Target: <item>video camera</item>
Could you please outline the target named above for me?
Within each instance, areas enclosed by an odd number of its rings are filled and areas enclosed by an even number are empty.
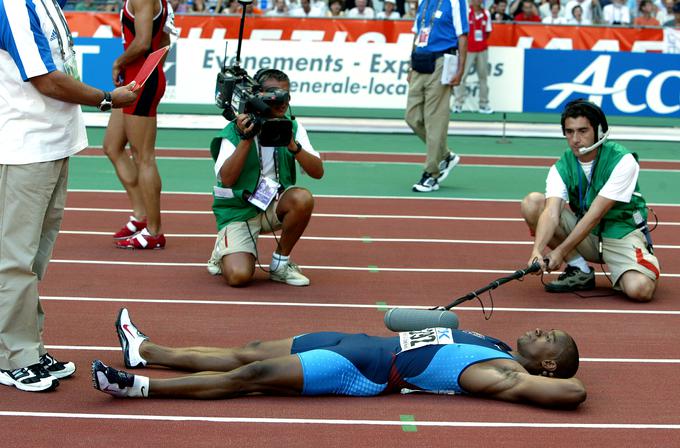
[[[240,52],[247,5],[251,4],[253,0],[238,0],[242,7],[242,15],[240,25],[236,60],[233,66],[224,66],[217,76],[215,90],[215,103],[218,108],[223,109],[222,115],[229,121],[234,121],[239,114],[248,114],[251,122],[254,126],[252,131],[242,137],[251,138],[259,134],[259,143],[263,146],[286,146],[290,143],[292,136],[292,120],[276,117],[271,109],[288,102],[290,98],[289,93],[282,89],[274,88],[264,89],[256,75],[256,80],[249,76],[246,70],[240,67]],[[226,63],[226,49],[225,51],[225,65]]]

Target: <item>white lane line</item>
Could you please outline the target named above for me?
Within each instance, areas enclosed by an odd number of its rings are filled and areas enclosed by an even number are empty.
[[[521,199],[506,199],[484,198],[445,197],[423,197],[422,195],[402,196],[382,196],[360,195],[333,195],[315,194],[314,196],[318,198],[348,199],[359,200],[371,200],[375,199],[398,200],[438,201],[486,202],[517,203],[521,202]],[[68,193],[82,193],[115,194],[127,194],[124,190],[86,189],[68,189]],[[168,191],[167,190],[160,193],[164,195],[189,195],[212,196],[212,193],[208,191],[204,192]],[[647,203],[651,206],[680,207],[680,203]]]
[[[243,417],[219,417],[168,415],[113,414],[99,413],[30,412],[11,411],[0,411],[0,416],[13,417],[89,419],[106,420],[174,421],[222,423],[227,424],[231,423],[272,424],[323,425],[376,426],[403,426],[406,422],[399,420],[329,419],[299,418],[265,418]],[[607,423],[552,423],[530,422],[488,422],[466,421],[409,421],[408,426],[435,427],[501,428],[534,428],[573,429],[643,429],[676,430],[680,429],[680,424]]]
[[[406,215],[387,215],[365,214],[347,214],[325,213],[313,213],[312,216],[318,218],[364,219],[387,219],[410,220],[433,220],[456,221],[515,222],[524,222],[523,218],[495,217],[473,217],[451,216]],[[77,207],[66,207],[65,210],[75,212],[104,212],[127,213],[132,213],[132,209],[95,208]],[[163,214],[211,215],[214,213],[209,210],[200,211],[192,210],[162,210]],[[655,225],[666,226],[680,226],[680,222],[659,222]]]
[[[96,297],[52,296],[41,296],[40,300],[56,301],[97,302],[130,303],[190,304],[211,305],[273,306],[284,307],[339,308],[378,309],[378,304],[367,304],[296,302],[260,301],[209,300],[193,299],[150,299],[128,298]],[[494,307],[494,312],[554,313],[581,314],[619,314],[642,315],[680,315],[680,310],[627,309],[593,309],[535,308],[505,307]],[[396,307],[405,308],[428,309],[433,306],[411,305],[399,305],[381,304],[380,308],[392,308]],[[458,306],[452,310],[456,312],[463,311],[482,311],[482,307],[470,306]]]
[[[652,358],[648,359],[644,358],[579,358],[579,362],[608,363],[623,363],[646,364],[680,364],[680,359],[656,359]],[[98,346],[81,346],[59,345],[45,345],[46,349],[51,350],[91,351],[107,351],[120,352],[122,348],[113,346],[112,347]]]
[[[446,268],[397,268],[377,266],[378,267],[370,266],[365,267],[361,266],[322,266],[300,265],[300,268],[314,270],[348,271],[393,272],[400,272],[409,273],[413,272],[422,273],[470,273],[511,274],[516,271],[502,270],[478,269]],[[191,263],[193,262],[156,262],[146,261],[136,262],[128,261],[94,260],[56,259],[52,259],[50,263],[71,264],[115,265],[140,266],[152,266],[191,267],[199,267],[206,268],[207,262]],[[662,273],[660,277],[675,278],[680,278],[680,274],[670,273]],[[605,274],[601,272],[596,272],[595,275],[604,276]],[[560,274],[560,272],[553,272],[553,274]]]
[[[327,236],[323,237],[307,236],[303,236],[299,239],[314,241],[341,241],[370,243],[376,242],[399,243],[422,243],[445,244],[462,244],[485,245],[523,245],[521,246],[533,245],[533,241],[481,240],[465,240],[443,239],[392,238],[358,237],[333,237]],[[77,235],[110,236],[112,232],[90,231],[77,231],[61,230],[59,234]],[[176,234],[166,233],[165,237],[182,238],[207,238],[214,239],[217,234]],[[665,245],[655,244],[654,249],[680,249],[680,245]],[[269,239],[275,239],[274,235],[261,235],[260,238]]]

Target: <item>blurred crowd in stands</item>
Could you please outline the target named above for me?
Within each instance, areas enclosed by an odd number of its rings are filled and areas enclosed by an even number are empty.
[[[637,26],[661,26],[680,27],[680,0],[510,0],[485,0],[484,4],[496,22],[541,22],[545,24]],[[247,8],[248,14],[272,17],[317,17],[373,19],[395,20],[399,19],[414,20],[419,0],[255,0]],[[241,15],[241,6],[236,0],[169,0],[176,13]],[[65,9],[80,11],[120,11],[122,0],[69,0]]]

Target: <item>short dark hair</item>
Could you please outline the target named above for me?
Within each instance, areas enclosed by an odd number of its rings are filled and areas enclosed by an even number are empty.
[[[557,357],[556,362],[557,366],[553,373],[554,376],[558,378],[572,378],[576,373],[579,366],[579,354],[577,346],[572,337],[565,333],[562,352]]]
[[[290,79],[286,73],[280,70],[276,69],[260,69],[254,76],[255,81],[261,84],[270,79],[274,79],[281,82],[285,82],[290,83]]]
[[[573,118],[586,117],[597,135],[598,126],[602,126],[602,132],[606,132],[608,129],[608,124],[604,112],[595,104],[582,98],[579,98],[567,104],[561,116],[561,125],[563,136],[565,133],[565,122],[567,118]]]

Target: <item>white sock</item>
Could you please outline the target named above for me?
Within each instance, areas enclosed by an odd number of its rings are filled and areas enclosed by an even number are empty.
[[[133,386],[129,390],[127,396],[130,397],[136,397],[147,398],[149,393],[149,377],[139,375],[135,375],[134,380]]]
[[[578,267],[582,272],[586,273],[590,273],[592,271],[591,270],[586,261],[582,256],[578,255],[572,259],[567,260],[567,264],[571,266]]]
[[[272,256],[272,260],[270,266],[270,271],[280,271],[285,268],[288,264],[289,260],[289,256],[285,256],[281,255],[276,252],[274,252]]]

